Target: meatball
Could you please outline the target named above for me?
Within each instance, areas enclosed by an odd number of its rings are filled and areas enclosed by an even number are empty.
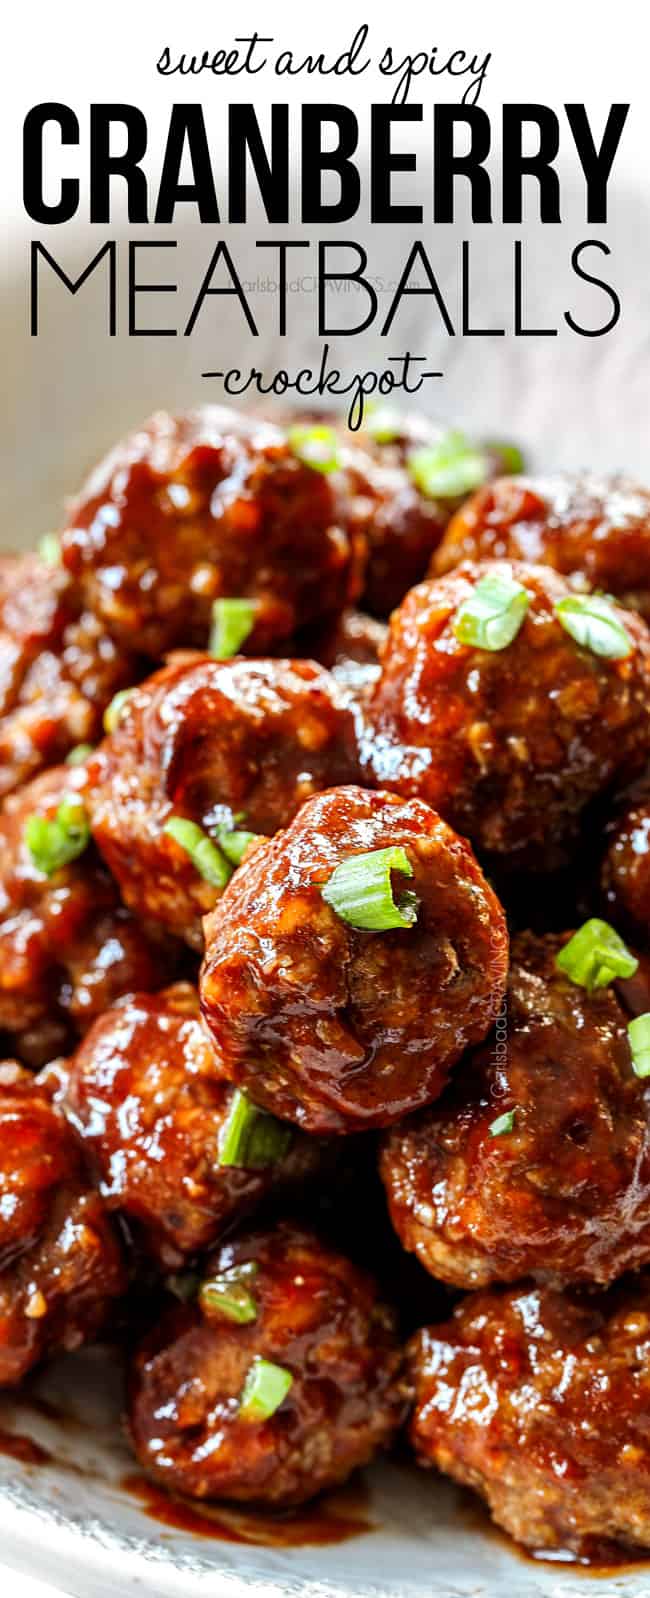
[[[137,678],[142,671],[135,654],[118,648],[97,619],[81,609],[73,582],[61,568],[46,564],[33,555],[0,558],[0,799],[45,767],[62,760],[75,744],[94,741],[100,734],[103,711],[116,692]]]
[[[54,767],[9,797],[0,820],[0,1030],[10,1037],[14,1050],[31,1063],[41,1064],[67,1043],[68,1033],[83,1032],[97,1014],[121,994],[135,988],[158,987],[172,967],[174,954],[170,944],[140,925],[121,904],[113,881],[91,847],[48,873],[29,847],[26,835],[32,816],[54,825],[60,805],[69,801],[80,806],[82,819],[86,769]],[[79,839],[83,846],[83,819]]]
[[[170,1487],[196,1498],[217,1498],[292,1506],[340,1483],[390,1441],[402,1417],[404,1405],[400,1376],[401,1359],[391,1311],[378,1301],[373,1280],[301,1227],[285,1223],[271,1231],[254,1233],[224,1245],[208,1260],[197,1303],[173,1310],[148,1337],[136,1355],[131,1374],[129,1416],[131,1436],[138,1459],[147,1472]]]
[[[422,1330],[411,1342],[408,1361],[416,1395],[409,1433],[420,1465],[434,1466],[485,1497],[495,1522],[532,1550],[570,1550],[581,1559],[606,1560],[612,1544],[650,1547],[650,1461],[648,1431],[648,1365],[650,1357],[650,1279],[645,1276],[596,1295],[527,1284],[466,1296],[447,1323]]]
[[[219,1164],[224,1135],[241,1096],[216,1076],[212,1044],[200,1018],[197,993],[189,984],[180,983],[155,996],[138,994],[123,999],[96,1021],[70,1063],[63,1106],[81,1138],[107,1206],[127,1217],[148,1251],[168,1270],[216,1242],[220,1234],[263,1200],[304,1182],[322,1166],[322,1145],[252,1109],[266,1138],[266,1146],[235,1154],[236,1164]]]
[[[215,905],[229,872],[226,866],[221,882],[208,881],[182,846],[165,829],[172,816],[182,816],[216,837],[220,827],[268,835],[289,822],[304,799],[316,790],[357,776],[355,723],[344,696],[331,676],[312,661],[254,660],[217,661],[208,656],[180,656],[130,696],[115,731],[90,765],[89,806],[94,837],[128,904],[202,948],[201,917]]]
[[[570,935],[538,937],[525,933],[513,939],[510,975],[502,1015],[489,1041],[468,1057],[444,1099],[430,1111],[386,1135],[380,1164],[394,1226],[401,1240],[435,1276],[465,1289],[530,1275],[561,1281],[606,1284],[624,1272],[650,1262],[650,1103],[646,1086],[634,1073],[627,1029],[629,1013],[611,986],[590,992],[564,975],[555,962]]]
[[[620,811],[607,830],[607,846],[602,869],[602,886],[609,913],[634,929],[646,944],[650,943],[650,778],[646,777],[638,787],[638,791]]]
[[[325,424],[337,440],[342,470],[345,524],[352,535],[361,534],[367,546],[363,593],[363,605],[376,616],[387,617],[411,587],[424,578],[433,552],[440,542],[451,515],[473,486],[509,468],[509,460],[521,461],[519,452],[510,446],[472,444],[463,434],[419,414],[398,414],[388,407],[381,407],[368,417],[366,426],[353,433],[344,422],[331,424],[331,417],[322,411],[297,418],[304,423]],[[439,490],[434,494],[425,487],[427,475],[432,483],[434,471]],[[465,489],[463,476],[469,472]]]
[[[47,1351],[75,1348],[100,1330],[113,1300],[126,1289],[126,1277],[119,1246],[98,1195],[90,1190],[73,1135],[40,1082],[12,1061],[0,1064],[0,1386],[14,1386]]]
[[[451,1068],[469,1044],[483,1038],[501,1003],[507,968],[507,935],[503,911],[467,846],[422,802],[352,787],[335,789],[307,801],[288,830],[254,852],[232,879],[218,907],[206,921],[206,953],[200,981],[201,1005],[217,1046],[218,1067],[223,1076],[249,1089],[254,1101],[313,1132],[347,1132],[388,1123],[439,1095]],[[393,930],[367,930],[344,919],[322,893],[335,872],[360,856],[381,868],[384,850],[399,851],[394,870],[405,873],[410,896],[400,925],[393,919]]]
[[[480,489],[455,515],[434,557],[432,570],[440,576],[463,561],[507,557],[548,565],[580,586],[606,591],[650,619],[650,492],[624,476],[567,475],[503,478]]]
[[[224,596],[248,597],[256,602],[256,621],[249,643],[255,653],[311,621],[342,609],[359,591],[364,544],[360,534],[346,531],[340,514],[340,476],[311,468],[292,451],[284,430],[219,407],[207,406],[174,417],[161,412],[119,444],[90,476],[73,505],[62,539],[63,562],[80,583],[88,605],[118,641],[137,638],[140,649],[154,658],[175,645],[206,647],[213,601]]]
[[[487,562],[463,566],[446,578],[427,581],[412,591],[392,617],[380,676],[368,696],[366,711],[369,728],[364,757],[369,776],[398,792],[423,797],[476,846],[511,865],[549,868],[562,863],[571,849],[585,805],[617,778],[629,777],[644,766],[650,744],[650,632],[636,614],[608,606],[615,627],[623,626],[630,646],[624,658],[607,658],[573,639],[554,608],[571,593],[565,581],[547,568],[519,563]],[[478,607],[487,579],[502,592],[525,589],[529,608],[505,646],[478,647],[457,637],[468,611]]]

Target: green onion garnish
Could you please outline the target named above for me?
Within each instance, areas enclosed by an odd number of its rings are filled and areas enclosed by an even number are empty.
[[[27,819],[24,830],[24,841],[38,870],[49,876],[82,855],[90,840],[90,828],[85,808],[81,802],[73,798],[61,801],[53,819],[34,813]]]
[[[485,454],[470,443],[462,432],[453,430],[445,434],[436,444],[416,450],[409,458],[408,470],[415,485],[425,497],[445,499],[462,496],[471,492],[483,484],[488,474],[488,464]]]
[[[392,442],[401,435],[403,425],[399,413],[394,409],[387,406],[379,406],[371,411],[366,403],[366,411],[365,432],[376,442],[382,444]]]
[[[463,644],[492,652],[503,650],[514,640],[523,622],[530,603],[530,596],[525,587],[506,574],[493,574],[480,579],[472,593],[458,608],[452,626],[453,635]]]
[[[585,922],[556,956],[555,966],[575,984],[584,987],[590,992],[607,985],[618,978],[628,978],[634,975],[638,967],[638,961],[631,953],[614,928],[601,919],[591,918]]]
[[[514,1129],[516,1114],[516,1108],[505,1112],[491,1123],[488,1130],[491,1137],[496,1137],[511,1133]]]
[[[286,1397],[293,1383],[293,1375],[285,1368],[257,1356],[248,1371],[240,1399],[239,1412],[241,1418],[255,1420],[266,1420],[274,1414]]]
[[[258,1273],[258,1264],[253,1260],[229,1268],[218,1274],[205,1280],[201,1285],[198,1294],[200,1306],[208,1316],[215,1315],[238,1324],[250,1324],[257,1319],[257,1303],[246,1284],[252,1282]]]
[[[575,642],[597,655],[607,659],[623,659],[629,655],[633,647],[632,640],[625,627],[618,618],[612,603],[600,595],[576,595],[566,597],[555,603],[554,610],[562,626]]]
[[[217,828],[217,838],[219,846],[229,862],[234,866],[239,865],[247,848],[259,835],[253,832],[244,830],[232,830],[223,824]]]
[[[212,626],[209,643],[209,652],[219,660],[229,659],[238,654],[241,645],[250,634],[255,623],[256,601],[245,598],[228,598],[215,600],[212,611]]]
[[[499,458],[507,475],[517,475],[523,472],[525,464],[523,455],[519,447],[511,443],[500,441],[489,441],[484,446],[486,450]]]
[[[60,543],[58,537],[53,533],[46,533],[40,540],[38,546],[38,555],[43,562],[49,565],[55,566],[60,563]]]
[[[104,712],[103,721],[104,731],[110,735],[115,731],[121,718],[127,702],[134,691],[134,688],[126,688],[116,693]]]
[[[631,1050],[633,1071],[638,1078],[650,1078],[650,1012],[646,1012],[628,1023],[627,1031]]]
[[[341,919],[356,928],[369,931],[380,931],[412,927],[417,919],[419,900],[414,891],[406,889],[395,899],[392,892],[391,872],[396,871],[409,877],[413,877],[413,869],[403,847],[394,846],[350,857],[337,866],[322,889],[322,897]]]
[[[200,826],[189,819],[173,815],[164,826],[163,833],[169,835],[189,856],[200,875],[213,887],[225,887],[231,876],[231,868],[221,851]]]
[[[248,1168],[262,1168],[281,1160],[289,1149],[292,1138],[292,1129],[269,1113],[262,1110],[252,1102],[244,1091],[237,1088],[233,1094],[228,1114],[221,1131],[218,1165]]]
[[[94,751],[94,746],[88,743],[79,743],[70,750],[66,757],[65,762],[67,766],[74,767],[82,764]]]
[[[297,458],[313,469],[325,474],[335,471],[340,467],[341,459],[338,439],[333,429],[325,425],[295,426],[289,430],[287,438],[290,449]]]

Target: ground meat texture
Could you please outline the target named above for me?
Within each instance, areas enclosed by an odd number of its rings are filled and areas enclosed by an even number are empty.
[[[624,926],[629,926],[646,944],[650,943],[650,778],[646,778],[637,795],[614,819],[607,830],[607,845],[602,868],[602,885],[608,916],[619,919]]]
[[[213,601],[224,596],[250,597],[257,602],[256,625],[246,647],[257,654],[276,639],[290,636],[298,627],[344,607],[359,591],[364,545],[361,535],[344,527],[339,510],[339,473],[330,476],[302,463],[290,449],[284,430],[219,407],[208,406],[173,417],[161,412],[119,444],[93,472],[74,503],[62,540],[64,564],[81,583],[89,608],[100,617],[114,637],[129,644],[135,636],[144,652],[155,658],[174,645],[206,647]]]
[[[200,1017],[197,991],[183,982],[155,996],[138,994],[123,999],[96,1021],[71,1061],[64,1101],[66,1112],[78,1131],[108,1207],[125,1216],[150,1254],[163,1266],[173,1270],[187,1258],[208,1247],[263,1200],[301,1186],[323,1166],[323,1145],[293,1132],[287,1152],[275,1162],[259,1168],[219,1166],[220,1141],[235,1090],[216,1076],[212,1043]]]
[[[43,1355],[56,1349],[73,1349],[100,1330],[114,1299],[126,1289],[126,1277],[119,1245],[98,1195],[90,1190],[73,1135],[38,1080],[12,1062],[0,1064],[0,1386],[15,1386]]]
[[[214,906],[222,890],[203,878],[187,852],[163,830],[173,814],[189,818],[213,835],[220,824],[269,835],[288,823],[304,799],[317,790],[357,776],[355,723],[342,690],[325,670],[310,661],[256,660],[216,661],[210,657],[184,655],[152,677],[129,699],[116,730],[90,765],[89,805],[94,837],[129,906],[186,938],[194,947],[202,948],[201,917]]]
[[[332,790],[305,803],[289,829],[255,852],[231,881],[217,910],[206,921],[206,953],[200,981],[202,1009],[217,1045],[218,1066],[223,1075],[248,1089],[254,1101],[313,1132],[347,1132],[390,1123],[440,1094],[450,1070],[468,1045],[484,1037],[503,997],[507,962],[507,936],[503,912],[469,849],[425,804],[351,787]],[[382,932],[361,931],[345,922],[322,897],[321,889],[339,864],[353,856],[394,846],[404,848],[414,875],[406,880],[419,899],[417,919],[412,927]]]
[[[82,609],[74,583],[61,568],[49,565],[32,555],[0,558],[0,799],[47,766],[62,760],[75,743],[94,742],[101,732],[102,714],[114,693],[136,679],[142,668],[131,650],[119,649],[96,618]]]
[[[141,1466],[164,1484],[189,1496],[284,1505],[298,1504],[342,1482],[392,1438],[404,1412],[399,1353],[392,1312],[378,1301],[374,1281],[310,1232],[286,1223],[224,1245],[205,1264],[204,1279],[244,1266],[254,1267],[248,1285],[254,1302],[255,1320],[239,1325],[196,1304],[173,1311],[147,1339],[134,1359],[131,1377],[129,1415],[131,1436]],[[287,1396],[267,1419],[256,1419],[240,1412],[240,1398],[253,1361],[260,1358],[282,1367],[292,1378]]]
[[[579,586],[609,592],[650,619],[650,492],[623,476],[568,475],[503,478],[479,490],[455,515],[435,555],[432,570],[443,575],[465,559],[514,558],[549,565]]]
[[[425,582],[411,592],[391,620],[380,677],[368,697],[366,709],[370,731],[365,752],[368,778],[400,792],[424,798],[479,848],[512,865],[550,868],[563,863],[571,852],[584,806],[617,779],[631,776],[645,765],[650,741],[650,633],[641,618],[614,607],[632,642],[625,659],[607,659],[576,643],[560,623],[553,606],[571,592],[563,578],[545,568],[515,561],[464,565],[448,577]],[[525,586],[530,597],[528,611],[514,640],[505,648],[493,652],[460,643],[453,632],[456,614],[483,577],[504,573]]]
[[[485,1497],[495,1521],[531,1550],[566,1549],[581,1558],[606,1562],[612,1544],[650,1547],[650,1455],[648,1431],[650,1348],[650,1282],[644,1275],[597,1295],[527,1285],[466,1296],[446,1324],[425,1329],[411,1341],[409,1366],[416,1396],[409,1434],[420,1465],[434,1466]]]
[[[134,988],[158,987],[172,968],[175,952],[168,942],[140,925],[121,904],[114,883],[92,847],[48,877],[38,868],[24,840],[26,820],[34,813],[52,819],[64,797],[84,798],[85,768],[54,767],[8,798],[0,822],[0,1030],[12,1040],[14,1050],[31,1063],[41,1064],[64,1045],[70,1034],[80,1033],[118,996]]]
[[[405,414],[396,421],[392,414],[384,438],[369,426],[354,433],[342,422],[335,428],[340,442],[346,492],[346,524],[353,535],[360,532],[368,546],[363,589],[363,606],[378,617],[387,617],[411,587],[425,577],[432,555],[442,538],[450,518],[465,496],[432,499],[420,491],[409,470],[410,458],[420,450],[440,445],[449,434],[449,428],[418,414]],[[487,446],[483,452],[486,477],[505,470],[504,461],[496,446]],[[317,420],[328,425],[331,419],[322,413]]]
[[[381,1155],[381,1169],[394,1226],[402,1242],[434,1276],[465,1289],[532,1275],[554,1281],[606,1284],[622,1273],[650,1262],[650,1104],[646,1084],[634,1075],[627,1029],[630,1012],[611,986],[590,993],[557,971],[555,959],[570,935],[538,937],[526,933],[514,938],[507,996],[502,1016],[489,1040],[465,1060],[448,1093],[433,1109],[387,1135]],[[513,1128],[494,1135],[491,1129],[508,1111],[515,1111]]]

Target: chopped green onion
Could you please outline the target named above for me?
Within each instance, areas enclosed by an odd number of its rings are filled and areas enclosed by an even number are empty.
[[[58,537],[53,533],[46,533],[40,540],[38,546],[38,553],[41,560],[48,565],[57,566],[60,562],[60,543]]]
[[[217,838],[219,846],[229,862],[234,866],[240,865],[244,854],[250,843],[260,836],[254,832],[243,830],[232,830],[223,824],[217,828]]]
[[[209,652],[219,660],[229,659],[238,654],[241,645],[251,633],[255,621],[256,601],[245,598],[228,598],[215,600],[212,612],[213,620],[209,643]]]
[[[399,413],[396,409],[386,406],[379,406],[371,411],[366,403],[366,414],[365,431],[376,442],[380,444],[391,443],[401,435],[403,426]]]
[[[24,830],[24,841],[38,870],[49,876],[79,857],[85,850],[90,840],[90,828],[85,808],[81,802],[72,798],[61,802],[53,819],[34,813],[27,819]]]
[[[257,1356],[248,1371],[240,1399],[239,1414],[243,1419],[260,1420],[269,1419],[278,1409],[288,1394],[293,1383],[293,1375],[285,1368]]]
[[[460,605],[452,625],[454,636],[463,644],[496,653],[507,647],[515,638],[523,622],[530,603],[530,596],[525,587],[505,573],[486,576],[479,580],[471,595]]]
[[[631,638],[624,625],[618,618],[612,603],[602,596],[593,594],[568,596],[555,603],[554,610],[563,628],[577,643],[597,655],[607,659],[623,659],[629,655],[633,647]]]
[[[525,464],[523,455],[519,447],[511,443],[500,441],[489,441],[484,446],[486,450],[499,458],[507,475],[517,475],[523,472]]]
[[[493,1137],[498,1137],[512,1132],[514,1128],[516,1115],[516,1108],[505,1112],[491,1123],[489,1127],[489,1134]]]
[[[127,688],[117,692],[104,712],[103,721],[104,731],[110,735],[115,731],[121,718],[128,699],[134,693],[134,688]]]
[[[237,1324],[250,1324],[257,1319],[257,1303],[246,1284],[254,1280],[258,1272],[258,1264],[253,1260],[229,1268],[203,1282],[199,1290],[199,1304],[206,1314],[220,1316]]]
[[[483,484],[488,474],[488,463],[484,453],[469,442],[462,432],[453,430],[445,434],[436,444],[416,450],[409,458],[408,470],[415,485],[425,497],[445,499],[455,498],[468,494]]]
[[[607,985],[617,979],[633,977],[638,967],[638,961],[631,953],[617,932],[606,922],[597,918],[591,918],[585,922],[556,956],[555,966],[575,984],[584,987],[590,992]]]
[[[650,1077],[650,1012],[646,1012],[628,1023],[627,1028],[632,1057],[632,1064],[635,1075],[639,1078],[645,1078]]]
[[[396,871],[409,877],[413,877],[413,868],[403,848],[394,846],[350,857],[337,866],[322,889],[322,897],[342,920],[360,930],[377,931],[412,927],[417,919],[419,900],[412,890],[404,890],[397,900],[393,897],[391,872]]]
[[[290,429],[287,436],[290,449],[295,456],[311,468],[325,474],[337,470],[341,463],[339,444],[336,434],[332,428],[322,424],[311,426],[295,426]]]
[[[221,1131],[218,1165],[248,1168],[262,1168],[281,1160],[289,1149],[292,1139],[292,1129],[269,1113],[262,1110],[252,1102],[244,1091],[236,1089],[233,1094],[228,1114]]]
[[[94,751],[94,746],[88,743],[79,743],[70,750],[65,760],[65,764],[71,767],[81,765]]]
[[[213,887],[225,887],[231,876],[231,868],[221,851],[200,826],[188,819],[178,816],[171,816],[162,831],[171,837],[189,856],[200,875]]]

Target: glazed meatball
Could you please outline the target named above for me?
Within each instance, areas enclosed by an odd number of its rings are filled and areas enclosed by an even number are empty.
[[[485,1497],[495,1521],[519,1542],[534,1550],[568,1549],[581,1559],[608,1562],[612,1544],[650,1547],[650,1462],[648,1432],[648,1367],[650,1356],[650,1282],[645,1276],[596,1295],[527,1285],[466,1296],[447,1323],[421,1331],[410,1344],[410,1372],[417,1395],[409,1433],[420,1465],[434,1466]]]
[[[399,1352],[391,1311],[378,1301],[374,1281],[308,1231],[286,1223],[224,1245],[208,1260],[198,1302],[172,1311],[138,1351],[132,1368],[129,1416],[132,1441],[139,1460],[146,1471],[170,1487],[196,1498],[219,1498],[282,1505],[298,1504],[340,1483],[390,1441],[403,1415]]]
[[[174,417],[161,412],[119,444],[91,475],[73,505],[62,539],[64,564],[81,584],[88,606],[117,640],[138,639],[138,647],[155,658],[176,645],[206,647],[213,601],[224,596],[248,597],[256,602],[256,623],[247,645],[255,654],[309,622],[341,609],[358,594],[364,545],[360,535],[345,530],[339,508],[339,477],[313,468],[293,453],[284,430],[219,407],[206,406]]]
[[[218,1068],[225,1077],[247,1088],[255,1102],[313,1132],[347,1132],[390,1123],[402,1114],[435,1098],[466,1046],[483,1038],[501,1003],[507,966],[507,935],[503,912],[468,847],[424,803],[351,787],[332,790],[305,803],[289,829],[255,851],[234,876],[217,909],[206,921],[206,952],[200,983],[202,1008],[217,1046]],[[357,857],[392,849],[404,851],[402,884],[413,894],[406,923],[389,930],[367,930],[344,919],[323,895],[335,872]]]
[[[224,886],[203,876],[191,857],[165,829],[173,815],[188,819],[216,838],[220,826],[268,835],[289,822],[306,796],[337,782],[351,780],[357,773],[355,724],[342,692],[328,673],[311,661],[247,660],[220,661],[198,655],[180,656],[130,696],[115,731],[90,765],[89,807],[94,837],[121,889],[126,904],[202,948],[201,918],[216,902]]]
[[[581,587],[604,590],[650,619],[650,492],[623,476],[566,475],[545,478],[525,477],[503,478],[480,489],[455,515],[435,555],[432,570],[442,575],[466,559],[513,558],[548,565]]]
[[[32,816],[54,823],[61,803],[73,802],[83,807],[86,776],[84,768],[54,767],[9,797],[0,820],[0,1030],[10,1037],[14,1050],[29,1063],[40,1064],[64,1047],[70,1034],[82,1032],[117,996],[136,987],[158,987],[172,967],[175,952],[168,942],[142,927],[120,903],[115,885],[91,847],[47,874],[27,844],[26,831]]]
[[[82,610],[73,582],[59,566],[48,565],[33,555],[0,558],[0,799],[41,770],[63,759],[75,744],[94,742],[101,732],[102,713],[116,692],[141,676],[141,665],[131,650],[118,649],[97,618]]]
[[[197,992],[185,982],[156,995],[137,994],[123,999],[96,1021],[70,1063],[63,1106],[81,1138],[107,1206],[126,1217],[149,1252],[165,1267],[173,1270],[187,1258],[215,1243],[220,1235],[262,1201],[303,1183],[322,1166],[322,1144],[275,1122],[262,1127],[267,1145],[256,1154],[252,1144],[236,1156],[237,1164],[220,1164],[220,1153],[231,1114],[240,1095],[216,1076],[212,1044],[200,1017]],[[263,1124],[270,1118],[251,1109]]]
[[[630,795],[629,802],[617,815],[607,830],[607,846],[602,869],[602,887],[609,914],[631,928],[646,944],[650,943],[650,777],[646,776],[634,796]]]
[[[519,563],[487,562],[463,566],[446,578],[428,581],[413,590],[392,617],[380,676],[367,698],[369,733],[365,754],[368,776],[399,792],[423,797],[476,846],[510,865],[551,868],[568,858],[585,805],[618,777],[631,776],[645,764],[650,738],[650,633],[639,616],[610,606],[615,625],[624,625],[630,651],[622,658],[607,658],[573,640],[554,608],[571,593],[565,581],[547,568]],[[504,647],[477,647],[456,636],[468,607],[478,604],[476,589],[488,579],[526,589],[528,608],[514,637]]]
[[[119,1246],[98,1195],[90,1190],[73,1136],[38,1080],[9,1060],[0,1065],[0,1386],[15,1386],[35,1363],[53,1349],[73,1349],[100,1330],[112,1303],[126,1288],[126,1277]]]
[[[386,1136],[380,1163],[394,1225],[401,1241],[433,1275],[465,1289],[532,1275],[561,1281],[606,1284],[624,1272],[650,1262],[650,1104],[645,1083],[634,1074],[627,1028],[630,1013],[610,985],[591,992],[570,980],[555,964],[570,935],[538,937],[526,933],[513,940],[508,990],[502,1014],[488,1043],[470,1054],[441,1104]]]

